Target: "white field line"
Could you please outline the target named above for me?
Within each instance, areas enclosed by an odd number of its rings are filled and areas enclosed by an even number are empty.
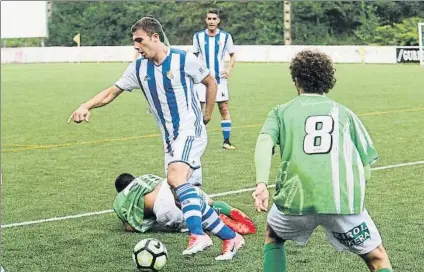
[[[59,221],[79,218],[92,216],[112,213],[114,211],[111,209],[107,210],[99,211],[66,216],[60,217],[56,217],[31,221],[27,221],[18,223],[14,223],[2,225],[1,226],[2,229],[23,226],[39,224],[49,222]],[[424,164],[424,161],[417,161],[413,162],[391,165],[372,168],[373,171],[376,171],[389,169],[415,165]],[[211,197],[219,197],[238,194],[246,192],[250,192],[255,190],[255,188],[247,188],[243,189],[225,192],[213,194],[208,195]],[[269,185],[268,188],[272,188],[276,185]]]

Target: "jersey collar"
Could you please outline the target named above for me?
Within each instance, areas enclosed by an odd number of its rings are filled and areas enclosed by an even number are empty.
[[[215,35],[215,36],[219,34],[220,33],[220,29],[218,27]],[[205,29],[205,34],[209,36],[208,31],[208,29]]]
[[[303,93],[298,96],[313,96],[324,97],[327,95],[323,94],[322,95],[320,94],[307,93]]]
[[[171,49],[170,47],[166,47],[168,48],[167,54],[163,61],[161,61],[163,62],[157,65],[151,60],[148,60],[152,62],[154,66],[159,67],[163,65],[163,63],[165,63],[168,59],[171,53]]]

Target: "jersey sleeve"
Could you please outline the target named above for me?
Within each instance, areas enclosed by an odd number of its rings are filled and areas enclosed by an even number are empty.
[[[362,162],[364,166],[369,165],[373,165],[378,159],[378,154],[375,148],[372,140],[370,136],[365,127],[358,117],[352,112],[350,112],[350,123],[351,121],[350,131],[352,140],[360,156]]]
[[[185,65],[185,73],[191,77],[196,84],[199,83],[205,78],[209,75],[209,70],[205,67],[204,67],[202,63],[193,53],[189,52],[186,54]]]
[[[126,214],[126,210],[122,208],[122,196],[119,194],[118,194],[115,199],[115,200],[113,204],[113,209],[115,213],[120,220],[124,222],[127,222],[125,214]]]
[[[193,45],[191,51],[191,52],[195,53],[195,54],[200,52],[199,43],[198,36],[197,32],[193,37]]]
[[[122,90],[130,91],[134,89],[140,88],[139,85],[136,74],[137,73],[136,68],[136,62],[141,60],[137,60],[129,64],[122,76],[115,82],[115,86]]]
[[[280,143],[280,131],[281,123],[278,116],[278,107],[274,107],[269,113],[263,125],[261,130],[261,134],[266,134],[270,135],[275,145],[279,145]]]
[[[235,48],[231,34],[228,34],[229,36],[227,41],[226,50],[229,54],[234,54],[235,52]]]

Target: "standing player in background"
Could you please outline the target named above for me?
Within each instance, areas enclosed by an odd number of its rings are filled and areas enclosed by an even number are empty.
[[[134,48],[140,53],[142,57],[131,63],[122,76],[115,84],[99,93],[87,102],[83,104],[69,117],[77,123],[89,120],[91,109],[107,105],[123,92],[135,89],[141,89],[154,115],[163,136],[165,169],[167,173],[167,181],[176,193],[181,203],[181,207],[185,221],[190,233],[190,238],[187,248],[183,251],[183,255],[192,255],[205,249],[212,245],[212,240],[202,229],[202,218],[201,199],[190,180],[196,175],[201,175],[201,158],[207,145],[206,124],[210,121],[215,101],[217,85],[216,80],[193,54],[171,48],[165,44],[166,37],[160,23],[152,17],[144,17],[134,24],[131,30],[133,36]],[[218,230],[220,238],[224,240],[223,249],[231,250],[245,244],[242,236],[236,234],[219,220]],[[194,83],[203,83],[207,89],[208,102],[202,119],[200,104],[192,87]]]
[[[268,215],[266,236],[264,250],[264,272],[286,272],[286,259],[284,245],[285,240],[293,240],[300,244],[305,244],[316,227],[320,225],[325,229],[329,241],[339,250],[347,250],[361,256],[371,271],[390,272],[392,268],[387,254],[383,246],[379,232],[364,206],[366,181],[371,178],[371,165],[376,162],[378,156],[368,132],[357,116],[349,109],[325,96],[335,84],[334,70],[332,62],[326,54],[308,50],[297,53],[290,66],[291,75],[299,96],[288,103],[274,107],[269,114],[258,137],[255,154],[256,176],[256,190],[253,194],[256,210],[267,211],[269,193],[267,189],[273,145],[280,145],[281,164],[277,180],[277,191],[274,197],[274,203]]]
[[[236,148],[230,143],[230,138],[232,125],[228,102],[229,98],[228,82],[227,80],[230,75],[235,63],[235,50],[231,34],[223,31],[218,28],[220,21],[219,13],[217,9],[212,9],[207,12],[205,20],[208,29],[206,29],[196,33],[193,38],[193,45],[192,52],[200,57],[205,66],[209,69],[211,73],[215,78],[218,84],[218,90],[216,95],[216,99],[222,119],[221,126],[224,140],[223,143],[223,148],[227,150],[233,150]],[[206,90],[202,84],[195,85],[203,109],[205,103],[208,102],[206,95]],[[226,68],[223,60],[227,51],[230,56],[230,60],[228,65]]]

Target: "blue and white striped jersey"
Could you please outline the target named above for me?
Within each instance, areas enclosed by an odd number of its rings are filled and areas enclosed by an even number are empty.
[[[197,95],[194,90],[193,85],[199,83],[209,74],[209,70],[203,66],[200,60],[193,54],[181,50],[170,48],[167,56],[161,65],[155,65],[151,60],[140,58],[130,64],[122,76],[115,84],[119,89],[130,91],[133,89],[141,89],[155,117],[162,134],[168,150],[169,150],[173,142],[180,136],[194,136],[199,137],[205,129],[202,116],[200,103]]]
[[[221,78],[221,73],[225,70],[224,63],[224,58],[226,53],[231,54],[235,53],[235,48],[233,42],[232,35],[219,29],[217,29],[217,33],[213,38],[207,34],[207,30],[203,30],[196,33],[193,37],[193,44],[192,53],[199,53],[199,56],[206,67],[210,70],[212,75],[216,78],[218,84],[222,81],[226,81],[226,78]]]

